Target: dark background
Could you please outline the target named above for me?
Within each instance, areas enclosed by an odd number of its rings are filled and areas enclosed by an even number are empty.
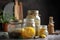
[[[32,9],[36,9],[40,11],[41,17],[41,24],[44,25],[48,25],[48,20],[49,16],[53,16],[54,18],[54,20],[55,24],[54,22],[55,26],[55,30],[56,29],[60,30],[60,20],[59,22],[60,18],[59,15],[60,17],[59,12],[60,6],[59,8],[60,4],[59,6],[59,1],[57,0],[58,1],[52,0],[19,0],[19,2],[22,1],[23,2],[23,6],[24,18],[25,18],[27,14],[27,10]],[[14,0],[0,0],[0,10],[3,10],[5,5],[10,2],[14,2]],[[2,26],[0,22],[0,28],[2,31]]]

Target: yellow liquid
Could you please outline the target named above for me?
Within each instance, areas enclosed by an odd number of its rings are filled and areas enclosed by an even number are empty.
[[[20,30],[19,31],[21,34],[23,38],[30,38],[34,37],[35,33],[35,29],[32,27],[26,27],[24,28],[23,28]]]

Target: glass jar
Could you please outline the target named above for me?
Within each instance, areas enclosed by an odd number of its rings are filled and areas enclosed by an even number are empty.
[[[39,37],[44,38],[46,38],[48,34],[47,25],[41,25],[39,31]]]
[[[40,36],[38,34],[38,30],[41,24],[41,18],[39,16],[39,10],[28,10],[28,13],[27,18],[33,18],[35,22],[36,34],[35,36]]]
[[[36,27],[38,25],[41,25],[41,18],[39,16],[39,10],[28,10],[28,13],[27,18],[34,18],[35,20]]]
[[[11,22],[13,23],[9,23],[8,28],[8,32],[10,32],[14,31],[18,29],[21,29],[21,23],[15,22]]]
[[[34,38],[35,34],[35,24],[34,19],[26,19],[28,18],[24,19],[23,27],[21,27],[25,30],[22,32],[22,37],[25,38]]]
[[[8,31],[10,39],[11,38],[16,38],[14,39],[20,38],[21,34],[20,32],[21,28],[21,26],[22,24],[18,22],[10,22],[8,26]]]

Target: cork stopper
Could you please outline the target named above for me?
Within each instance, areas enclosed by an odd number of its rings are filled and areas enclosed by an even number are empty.
[[[53,20],[53,17],[51,16],[48,18]]]
[[[53,16],[50,16],[49,19],[49,23],[54,23],[53,18]]]

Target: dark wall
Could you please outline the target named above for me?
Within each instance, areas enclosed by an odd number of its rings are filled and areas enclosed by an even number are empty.
[[[41,22],[42,20],[41,24],[45,25],[46,24],[47,26],[48,22],[48,18],[49,16],[53,16],[54,18],[55,25],[55,29],[60,29],[59,24],[60,24],[59,19],[60,21],[59,16],[60,16],[59,13],[59,1],[57,0],[58,1],[52,0],[18,0],[23,2],[23,6],[24,18],[25,18],[27,14],[27,10],[32,9],[38,9],[40,11],[41,17]],[[3,1],[5,0],[0,0],[0,10],[3,9],[4,9],[5,4],[9,3],[10,2],[14,2],[14,0],[12,0],[8,1],[10,0]],[[1,4],[2,4],[2,5],[1,6]]]
[[[59,13],[59,7],[60,9],[59,5],[60,7],[59,2],[58,0],[57,1],[53,0],[23,0],[24,8],[24,15],[28,14],[27,13],[27,10],[30,9],[38,9],[40,12],[41,16],[41,20],[42,20],[41,24],[45,25],[46,23],[48,26],[48,20],[49,16],[53,16],[54,18],[54,20],[55,24],[54,22],[55,26],[55,29],[59,29],[60,31],[59,23],[60,25],[59,19],[60,21],[59,16],[60,16]],[[25,15],[24,17],[26,17]]]
[[[49,16],[53,16],[54,18],[55,25],[55,29],[59,29],[60,30],[59,24],[60,26],[60,22],[59,19],[60,21],[59,15],[60,17],[59,12],[60,14],[59,10],[60,8],[59,1],[57,0],[50,0],[46,3],[49,3],[47,4],[48,10],[48,14]]]

